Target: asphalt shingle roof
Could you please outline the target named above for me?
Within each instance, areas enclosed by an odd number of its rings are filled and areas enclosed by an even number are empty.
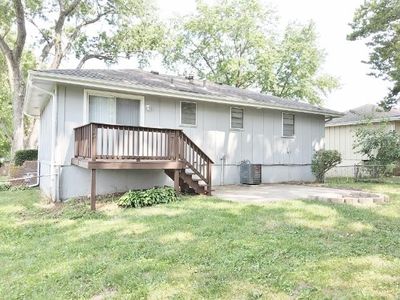
[[[386,112],[380,109],[377,105],[367,104],[348,111],[343,117],[335,118],[325,124],[328,126],[332,126],[349,125],[361,123],[369,121],[373,122],[377,122],[385,120],[396,120],[400,119],[400,110],[393,109],[390,111]]]
[[[160,89],[169,91],[190,93],[194,95],[211,96],[233,99],[244,104],[264,104],[272,107],[293,109],[308,112],[318,113],[322,115],[326,114],[331,115],[342,115],[335,111],[312,105],[299,101],[285,99],[245,89],[238,88],[222,84],[214,83],[207,81],[203,88],[204,80],[194,80],[190,81],[183,77],[167,75],[157,74],[134,69],[124,69],[120,70],[110,69],[59,69],[57,70],[39,70],[35,72],[51,75],[64,76],[104,81],[106,83],[114,83],[138,86],[155,89]]]

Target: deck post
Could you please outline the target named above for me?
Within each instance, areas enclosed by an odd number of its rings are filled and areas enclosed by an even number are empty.
[[[91,151],[90,156],[91,156],[91,160],[94,161],[96,160],[97,152],[97,148],[96,150],[97,144],[97,128],[96,124],[91,124],[91,148],[90,146]]]
[[[91,203],[91,210],[94,211],[96,210],[96,169],[92,169],[91,172],[91,193],[90,197]]]
[[[176,193],[179,193],[180,192],[179,181],[179,171],[180,170],[176,169],[174,171],[174,188]]]
[[[210,196],[211,196],[212,182],[212,166],[209,160],[207,158],[207,180],[208,178],[207,195]]]
[[[177,163],[180,159],[180,157],[179,150],[180,150],[179,145],[179,132],[177,131],[175,131],[174,136],[174,146],[175,160]],[[179,171],[180,170],[176,169],[174,171],[174,188],[176,193],[179,193],[180,191],[179,178]]]

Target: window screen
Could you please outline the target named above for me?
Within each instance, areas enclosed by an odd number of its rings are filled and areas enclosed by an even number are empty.
[[[133,126],[139,125],[140,109],[140,101],[136,100],[111,97],[90,95],[89,98],[89,121],[98,123],[113,124]]]
[[[138,100],[125,99],[117,98],[116,105],[116,123],[120,125],[137,126],[139,125],[139,120],[140,104]]]
[[[110,124],[115,124],[115,98],[111,97],[107,97],[90,95],[89,100],[89,121],[92,122]]]
[[[243,129],[243,124],[244,110],[241,108],[231,108],[231,128],[234,129]]]
[[[184,125],[196,125],[196,113],[197,107],[196,103],[188,102],[181,102],[181,124]]]
[[[282,119],[283,129],[282,127],[283,132],[283,136],[287,137],[291,137],[294,136],[295,132],[295,115],[293,114],[283,113],[282,115]]]

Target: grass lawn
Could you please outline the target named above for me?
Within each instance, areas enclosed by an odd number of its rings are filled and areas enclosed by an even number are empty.
[[[361,206],[321,203],[313,201],[289,201],[259,206],[225,202],[205,197],[187,198],[180,202],[141,209],[119,209],[111,202],[99,203],[99,212],[91,213],[87,204],[71,203],[62,206],[47,205],[39,199],[37,190],[6,192],[0,192],[0,298],[54,299],[89,298],[148,298],[152,299],[179,298],[233,298],[246,299],[269,298],[400,298],[400,184],[356,184],[349,182],[333,181],[330,186],[354,186],[390,194],[391,202],[383,205]]]

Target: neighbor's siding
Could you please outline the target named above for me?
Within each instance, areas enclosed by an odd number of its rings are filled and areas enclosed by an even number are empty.
[[[270,110],[244,107],[244,130],[230,130],[230,106],[221,104],[197,102],[197,127],[180,127],[180,100],[153,96],[145,96],[145,105],[149,105],[149,110],[145,111],[144,125],[157,127],[180,128],[214,160],[213,173],[213,185],[239,183],[239,163],[243,160],[249,160],[263,165],[263,182],[304,181],[314,180],[310,168],[311,159],[314,151],[324,147],[324,116],[296,113],[295,130],[295,138],[282,138],[282,112]],[[73,128],[83,124],[84,87],[58,85],[58,124],[57,131],[56,164],[60,164],[60,198],[64,199],[78,196],[88,195],[90,191],[90,175],[88,170],[71,165],[74,148]],[[125,191],[134,188],[146,188],[156,185],[160,186],[173,183],[161,170],[129,170],[125,171],[117,170],[100,170],[98,174],[98,180],[97,189],[99,194]],[[224,153],[226,156],[225,169],[223,177],[221,159]]]
[[[331,177],[335,177],[348,176],[350,177],[354,175],[354,165],[360,163],[365,157],[359,153],[357,153],[357,149],[353,149],[354,144],[355,140],[355,136],[356,130],[362,125],[347,125],[343,126],[331,126],[325,128],[325,137],[326,149],[331,150],[335,150],[339,151],[342,157],[342,163],[337,166],[327,173],[327,176]],[[396,128],[393,122],[389,124],[389,129],[393,130]]]

